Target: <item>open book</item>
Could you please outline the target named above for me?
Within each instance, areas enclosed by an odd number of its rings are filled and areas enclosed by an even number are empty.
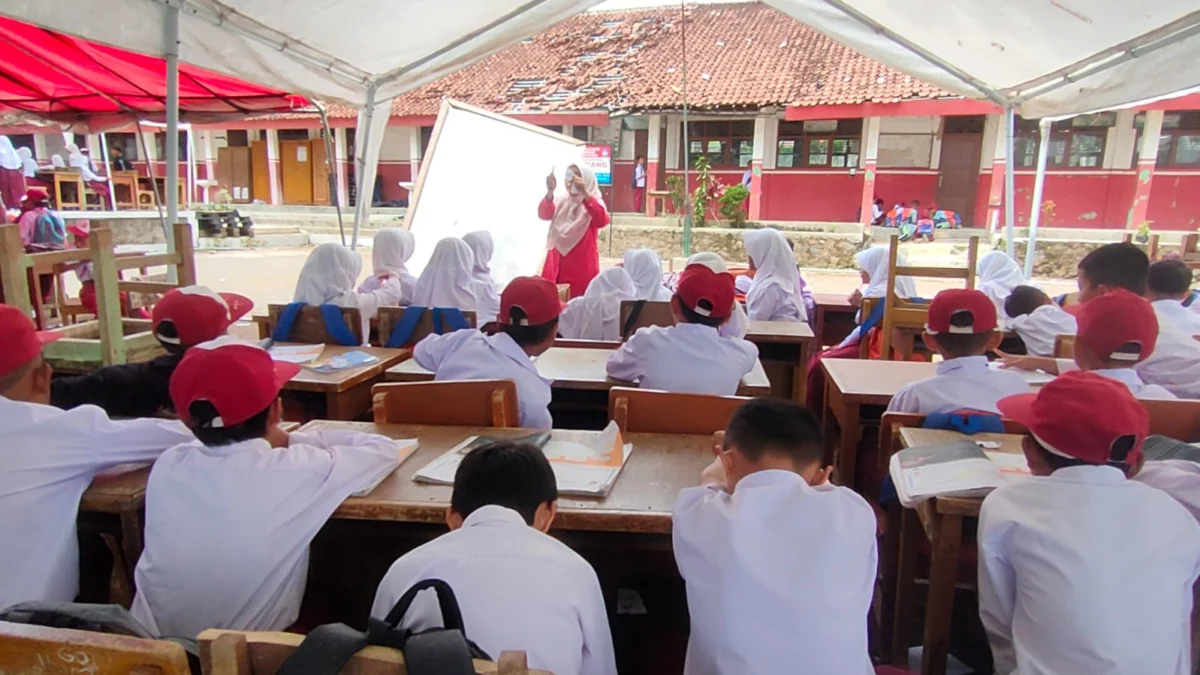
[[[1193,462],[1200,462],[1200,443],[1190,444],[1160,435],[1151,435],[1146,438],[1142,448],[1146,460],[1151,461],[1174,459],[1186,460]]]
[[[543,451],[554,471],[560,495],[587,496],[607,496],[632,451],[632,444],[623,444],[620,432],[615,423],[611,422],[603,431],[582,441],[556,438],[556,432],[542,433],[527,437],[503,440],[532,443]],[[414,476],[416,481],[452,486],[455,473],[462,458],[470,450],[500,439],[490,437],[474,436],[468,438],[419,470]]]
[[[396,439],[395,442],[397,446],[398,462],[396,467],[390,467],[382,471],[361,488],[351,493],[351,497],[365,497],[377,487],[414,453],[415,453],[419,446],[418,439]]]
[[[935,496],[982,496],[1007,482],[1029,476],[1030,472],[1024,455],[1004,452],[988,452],[974,441],[965,440],[954,442],[903,449],[891,457],[890,473],[902,504],[908,508]]]

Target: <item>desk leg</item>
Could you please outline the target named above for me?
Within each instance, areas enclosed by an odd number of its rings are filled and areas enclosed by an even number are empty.
[[[344,421],[354,421],[372,409],[371,389],[375,381],[367,381],[341,392],[329,392],[325,393],[326,409],[326,418],[331,420]]]
[[[922,664],[922,675],[944,675],[948,658],[955,588],[957,582],[962,531],[962,517],[958,515],[947,515],[937,514],[931,544],[931,555],[928,598],[926,608]]]
[[[898,551],[894,573],[894,587],[889,594],[888,570],[884,570],[884,601],[888,600],[891,595],[894,599],[894,606],[891,610],[891,623],[890,629],[891,651],[890,664],[904,667],[908,664],[909,634],[913,610],[913,597],[919,542],[916,537],[923,536],[915,511],[896,505],[892,508],[900,510],[899,524],[898,532],[888,534],[889,539],[894,536],[898,541]]]
[[[807,371],[807,365],[809,358],[809,347],[810,341],[807,340],[799,344],[799,351],[798,362],[794,369],[793,377],[792,398],[795,402],[802,406],[806,403]]]
[[[826,319],[825,317],[826,311],[819,303],[815,309],[814,326],[814,333],[818,351],[826,344],[824,332]]]
[[[121,512],[120,517],[122,540],[122,552],[124,557],[125,571],[131,594],[136,590],[134,584],[134,572],[143,549],[142,515],[140,510]]]

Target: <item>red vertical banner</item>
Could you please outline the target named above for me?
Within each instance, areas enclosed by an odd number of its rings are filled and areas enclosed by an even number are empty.
[[[871,224],[873,220],[873,208],[875,197],[875,188],[877,163],[875,159],[865,159],[863,170],[863,183],[860,204],[860,223],[863,227],[864,236],[871,236]]]
[[[752,160],[749,168],[752,172],[752,176],[749,187],[750,193],[748,200],[748,219],[751,221],[757,221],[761,220],[761,208],[763,192],[763,182],[764,178],[761,160]]]

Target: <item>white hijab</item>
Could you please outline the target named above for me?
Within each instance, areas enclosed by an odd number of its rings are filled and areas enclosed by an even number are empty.
[[[584,198],[589,196],[598,202],[601,207],[607,209],[599,189],[597,181],[592,171],[587,166],[569,165],[564,176],[564,184],[569,183],[573,175],[572,168],[578,170],[584,183],[584,190],[581,192],[567,186],[565,194],[555,196],[555,208],[548,234],[547,249],[553,248],[565,256],[578,244],[590,226],[591,218],[583,204]]]
[[[50,157],[50,162],[52,167],[58,169],[66,168],[66,164],[63,158],[60,154],[55,154]]]
[[[474,265],[472,269],[472,276],[479,281],[494,286],[494,281],[490,272],[490,261],[494,252],[494,241],[489,231],[475,231],[463,235],[462,239],[470,248],[474,256]]]
[[[386,228],[377,233],[373,238],[372,253],[373,275],[379,277],[387,276],[398,278],[409,275],[406,267],[406,263],[413,253],[415,248],[415,236],[407,230],[400,228]]]
[[[631,249],[625,253],[623,260],[623,268],[631,278],[635,287],[637,299],[655,302],[662,302],[669,301],[672,296],[671,291],[664,285],[661,259],[655,251],[648,249]]]
[[[313,305],[330,304],[346,307],[359,307],[355,285],[362,268],[362,260],[357,253],[339,244],[333,243],[325,243],[316,247],[308,257],[299,275],[293,301]]]
[[[855,261],[859,268],[867,273],[870,279],[866,288],[863,292],[863,297],[882,297],[886,294],[889,271],[888,263],[889,253],[888,247],[878,246],[858,252],[855,256]],[[911,277],[903,276],[896,279],[895,292],[898,297],[905,298],[917,297],[915,283]],[[898,253],[897,263],[900,267],[906,264],[906,259],[902,253]]]
[[[718,328],[719,334],[723,337],[729,337],[744,338],[747,331],[747,324],[748,320],[745,311],[739,302],[735,299],[730,319]],[[710,252],[701,252],[692,255],[687,260],[687,265],[698,264],[704,265],[717,273],[729,273],[726,263],[718,254]]]
[[[997,307],[997,316],[1002,318],[1006,316],[1004,309],[1005,301],[1015,287],[1025,283],[1024,275],[1018,264],[1003,251],[993,251],[981,257],[977,263],[977,288],[990,298]]]
[[[20,158],[10,139],[4,135],[0,135],[0,168],[7,170],[18,170],[22,169],[22,163]]]
[[[590,282],[584,295],[571,300],[561,314],[559,321],[559,332],[565,338],[616,341],[620,340],[620,305],[622,301],[636,299],[636,290],[632,279],[623,268],[613,267],[604,271]]]
[[[755,305],[767,287],[774,285],[782,289],[796,307],[801,317],[806,316],[805,307],[800,292],[800,278],[791,249],[782,233],[772,228],[744,231],[743,237],[746,250],[756,269],[746,300],[748,305]]]
[[[477,285],[472,276],[474,264],[474,256],[469,246],[461,239],[448,236],[437,243],[431,257],[417,282],[414,294],[413,305],[427,307],[454,307],[464,311],[476,311],[478,302],[476,289]]]
[[[68,162],[71,167],[79,168],[82,176],[83,180],[91,182],[100,180],[99,176],[95,174],[89,157],[84,156],[78,146],[74,143],[70,143],[65,146],[69,154],[68,158]]]
[[[38,167],[37,163],[33,158],[32,151],[26,147],[17,148],[17,153],[21,160],[23,172],[26,177],[31,177],[35,176]]]

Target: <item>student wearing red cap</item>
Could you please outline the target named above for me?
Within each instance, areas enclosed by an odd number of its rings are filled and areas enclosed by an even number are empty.
[[[146,417],[173,409],[168,388],[170,378],[188,348],[224,335],[230,326],[251,310],[253,303],[247,298],[233,293],[216,293],[204,286],[190,286],[171,290],[155,305],[152,315],[152,331],[167,353],[146,362],[109,366],[86,375],[55,379],[51,384],[51,405],[68,410],[87,403],[98,406],[114,417]]]
[[[670,304],[677,325],[667,327],[655,326],[641,328],[613,353],[606,365],[607,374],[614,379],[636,382],[643,388],[678,392],[723,395],[735,395],[742,377],[752,370],[758,358],[757,346],[743,339],[721,336],[718,329],[730,319],[735,291],[733,277],[727,273],[715,273],[707,264],[689,264],[681,274]]]
[[[995,672],[1027,675],[1090,673],[1187,675],[1190,671],[1190,617],[1193,601],[1192,589],[1200,572],[1200,526],[1185,508],[1160,491],[1127,479],[1142,461],[1141,447],[1150,427],[1148,413],[1123,384],[1095,374],[1077,371],[1063,374],[1034,394],[1015,395],[999,402],[1000,411],[1029,429],[1022,445],[1034,477],[1005,484],[988,495],[982,505],[978,527],[980,615],[993,650]]]
[[[180,423],[163,420],[111,421],[103,411],[90,405],[64,412],[49,405],[51,368],[42,358],[42,346],[58,336],[37,332],[31,320],[16,308],[0,305],[0,427],[6,435],[0,449],[0,548],[0,608],[24,601],[74,601],[79,591],[79,561],[76,522],[81,496],[98,473],[119,464],[151,461],[165,449],[193,437]]]
[[[473,329],[465,329],[442,335],[431,335],[417,344],[414,350],[414,358],[420,366],[434,372],[436,380],[511,379],[517,387],[521,427],[550,430],[553,421],[548,409],[551,398],[550,382],[540,376],[532,359],[543,353],[553,345],[556,336],[561,305],[555,284],[543,277],[519,277],[511,281],[500,296],[499,332],[490,336]]]
[[[980,291],[971,289],[951,289],[940,291],[930,303],[923,341],[928,349],[941,355],[943,360],[937,364],[935,376],[906,385],[891,400],[887,411],[923,414],[946,412],[964,409],[995,413],[997,401],[1006,396],[1029,392],[1029,387],[1024,378],[1017,373],[991,370],[985,355],[999,344],[1003,336],[997,330],[996,306],[990,298]]]
[[[170,393],[180,417],[195,437],[164,452],[152,467],[146,490],[145,549],[135,569],[136,595],[130,611],[153,634],[192,637],[211,626],[240,630],[283,630],[296,621],[306,581],[309,543],[339,505],[354,492],[398,466],[398,447],[391,438],[351,431],[285,433],[279,428],[282,412],[279,392],[301,367],[277,361],[257,345],[226,336],[189,349],[171,380]]]
[[[1177,398],[1162,386],[1144,383],[1134,366],[1150,356],[1158,337],[1159,325],[1154,309],[1147,300],[1122,289],[1118,289],[1095,298],[1082,305],[1077,317],[1078,328],[1075,341],[1074,362],[1080,370],[1091,371],[1124,384],[1137,399],[1172,399]]]

